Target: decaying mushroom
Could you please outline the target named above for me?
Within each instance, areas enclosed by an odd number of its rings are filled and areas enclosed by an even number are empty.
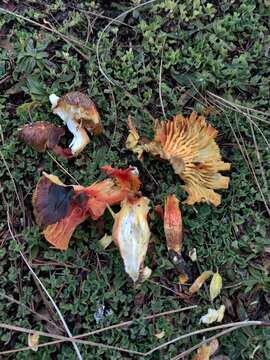
[[[181,253],[182,247],[183,234],[182,219],[181,212],[179,206],[179,201],[175,195],[168,195],[165,201],[164,214],[164,229],[166,240],[169,258],[176,268],[180,274],[186,274],[186,264],[183,258]]]
[[[44,236],[46,240],[58,249],[65,250],[67,249],[69,241],[76,227],[88,217],[87,209],[85,207],[85,203],[86,197],[78,196],[74,188],[80,189],[82,187],[67,186],[62,183],[56,176],[45,174],[40,178],[33,195],[32,201],[35,218],[37,223],[43,231]]]
[[[87,195],[88,199],[87,203],[88,211],[92,219],[96,220],[103,215],[104,212],[108,205],[110,206],[120,204],[125,198],[129,196],[133,196],[137,195],[140,187],[141,183],[138,176],[138,170],[131,166],[126,169],[115,169],[109,166],[104,166],[100,169],[107,173],[111,178],[95,183],[84,189],[83,192]]]
[[[43,229],[43,233],[47,241],[54,245],[58,249],[67,249],[69,241],[74,231],[79,224],[89,218],[96,220],[102,216],[108,205],[114,205],[119,204],[127,197],[133,197],[138,194],[140,183],[138,176],[137,169],[132,167],[125,169],[114,169],[110,167],[104,167],[103,170],[113,177],[93,184],[87,187],[76,185],[72,185],[68,186],[62,183],[58,177],[54,175],[44,173],[38,183],[34,192],[32,200],[36,222]]]
[[[121,256],[124,262],[125,270],[134,282],[142,281],[149,277],[151,273],[151,269],[144,267],[144,260],[148,247],[150,236],[150,230],[148,225],[147,216],[149,209],[149,199],[145,197],[141,197],[137,198],[127,198],[122,203],[120,212],[116,214],[112,234],[113,240],[120,250]]]
[[[209,202],[217,206],[221,203],[221,196],[214,191],[216,189],[228,189],[229,177],[222,176],[218,171],[225,171],[230,169],[230,163],[226,163],[221,160],[221,156],[219,148],[215,141],[218,132],[211,125],[206,123],[205,118],[193,112],[188,118],[181,115],[176,115],[172,120],[164,121],[156,121],[155,128],[155,136],[153,141],[148,141],[140,140],[137,131],[130,118],[128,122],[130,133],[125,146],[142,158],[143,152],[149,152],[153,155],[169,161],[175,171],[185,183],[184,188],[187,192],[189,196],[185,202],[190,205],[199,202]]]
[[[91,132],[95,135],[101,134],[102,129],[100,117],[95,105],[91,99],[83,93],[77,92],[70,92],[61,97],[54,94],[50,95],[49,99],[52,105],[53,113],[58,115],[63,121],[74,136],[70,146],[73,155],[78,155],[90,141],[89,137],[85,129]]]
[[[58,127],[48,122],[43,121],[39,121],[32,124],[28,124],[24,125],[21,129],[19,129],[18,135],[19,139],[23,141],[34,149],[39,152],[44,152],[47,150],[52,150],[55,154],[65,158],[70,158],[73,156],[71,151],[69,148],[65,149],[58,145],[61,137],[65,134],[65,130],[61,127]]]

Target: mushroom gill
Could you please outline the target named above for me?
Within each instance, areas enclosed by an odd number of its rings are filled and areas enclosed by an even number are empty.
[[[144,152],[149,152],[153,155],[169,161],[173,168],[175,173],[184,181],[184,189],[188,194],[188,199],[184,202],[190,205],[199,202],[209,202],[217,206],[221,203],[221,196],[213,190],[228,188],[229,181],[229,177],[222,176],[218,171],[225,171],[230,169],[230,163],[226,163],[222,161],[219,148],[215,141],[218,132],[211,125],[206,123],[205,118],[194,113],[187,117],[180,115],[176,115],[172,120],[162,121],[156,121],[155,126],[155,135],[153,140],[148,142],[141,141],[137,139],[133,142],[133,146],[129,147],[133,152],[140,155]],[[130,134],[135,134],[136,129],[129,119]]]

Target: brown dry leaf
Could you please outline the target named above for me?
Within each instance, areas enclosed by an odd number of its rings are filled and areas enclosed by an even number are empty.
[[[181,273],[178,277],[178,283],[181,285],[183,285],[187,283],[189,279],[188,275],[184,273],[182,275]]]
[[[214,272],[210,285],[210,300],[212,301],[220,294],[222,287],[222,279],[221,275],[217,272],[215,274]]]
[[[38,351],[39,339],[39,334],[35,333],[31,334],[28,334],[28,346],[30,346],[32,351]]]
[[[219,347],[219,343],[217,339],[213,339],[208,345],[203,345],[197,350],[197,354],[191,359],[193,360],[209,360],[212,355],[217,351]]]
[[[220,204],[222,197],[213,190],[219,189],[228,188],[229,178],[221,175],[218,171],[225,171],[230,169],[230,164],[222,161],[219,148],[215,141],[218,132],[211,125],[206,123],[205,118],[193,112],[188,118],[181,115],[176,115],[172,120],[164,121],[157,121],[155,127],[155,136],[153,141],[149,142],[143,143],[138,140],[138,144],[131,150],[136,153],[140,152],[140,157],[144,151],[149,152],[153,155],[169,161],[173,168],[175,173],[179,175],[185,184],[184,188],[189,195],[185,203],[191,205],[197,202],[209,202],[216,206]]]
[[[125,144],[126,148],[130,150],[137,155],[138,159],[141,160],[143,159],[143,155],[144,149],[143,145],[140,144],[140,137],[132,121],[132,119],[130,115],[129,115],[127,124],[128,124],[129,131],[129,135],[128,136]]]
[[[213,275],[213,272],[211,271],[205,271],[198,277],[189,289],[189,293],[192,294],[196,293],[201,287],[207,279]]]

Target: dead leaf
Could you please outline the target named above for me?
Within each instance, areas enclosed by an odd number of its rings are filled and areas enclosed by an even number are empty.
[[[217,322],[221,322],[223,320],[225,311],[225,306],[223,305],[222,304],[218,310],[217,310],[210,308],[208,310],[207,314],[201,317],[200,322],[201,323],[207,324],[207,325],[217,321]]]
[[[191,359],[193,360],[209,360],[212,355],[217,351],[219,347],[219,343],[217,339],[213,339],[208,345],[203,345],[197,350],[197,354]]]
[[[154,336],[158,339],[160,340],[161,339],[165,336],[165,332],[163,329],[160,333],[156,333]]]
[[[189,252],[189,256],[190,258],[194,263],[197,259],[197,255],[196,248],[191,249]]]
[[[212,302],[220,293],[222,288],[222,279],[221,275],[217,272],[213,275],[210,285],[210,298]]]
[[[109,235],[106,233],[99,241],[99,245],[104,249],[105,249],[111,244],[113,240],[111,235]]]
[[[178,277],[178,283],[181,285],[186,284],[188,282],[189,278],[187,274],[183,273],[184,274],[180,274]]]
[[[189,293],[192,294],[196,293],[201,287],[208,278],[213,275],[213,272],[211,271],[205,271],[198,277],[189,289]]]
[[[39,340],[39,334],[35,333],[31,334],[28,334],[28,346],[30,346],[32,351],[36,351],[35,352],[38,350]]]

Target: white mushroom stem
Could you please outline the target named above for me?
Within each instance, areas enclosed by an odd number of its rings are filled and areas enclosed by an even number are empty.
[[[61,98],[59,97],[55,94],[51,94],[49,97],[50,103],[51,101],[52,109],[57,106],[58,102],[58,100]]]
[[[69,130],[74,136],[73,140],[72,141],[69,146],[71,149],[73,155],[75,155],[81,152],[84,148],[90,141],[90,140],[85,129],[79,126],[74,120],[70,119],[66,120],[66,124]]]

